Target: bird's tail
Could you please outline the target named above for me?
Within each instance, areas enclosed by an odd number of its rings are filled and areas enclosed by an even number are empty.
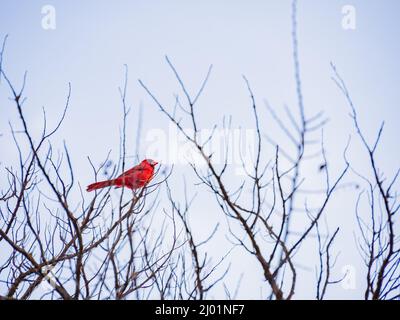
[[[89,185],[87,188],[88,193],[89,192],[98,189],[103,188],[114,185],[114,180],[107,180],[105,181],[97,182]]]

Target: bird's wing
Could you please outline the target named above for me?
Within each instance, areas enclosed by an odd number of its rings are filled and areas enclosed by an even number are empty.
[[[136,173],[135,173],[131,176],[133,181],[133,183],[135,186],[136,187],[141,187],[148,183],[152,178],[153,174],[153,171],[149,169],[146,169],[140,172]]]
[[[139,165],[136,166],[126,171],[116,178],[119,179],[117,178],[122,178],[130,176],[133,174],[144,171],[146,169]]]

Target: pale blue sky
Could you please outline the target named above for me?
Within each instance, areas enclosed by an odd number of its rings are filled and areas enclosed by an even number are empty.
[[[297,108],[293,73],[291,30],[291,0],[249,1],[14,1],[0,0],[0,38],[9,35],[4,61],[4,68],[14,83],[20,83],[24,71],[28,70],[25,113],[33,130],[40,132],[42,121],[41,107],[45,106],[50,122],[61,113],[67,92],[68,81],[72,86],[71,106],[63,126],[52,141],[60,148],[66,139],[80,184],[86,185],[93,179],[87,155],[99,166],[111,148],[111,157],[117,161],[121,109],[118,88],[123,83],[124,63],[129,66],[128,102],[132,107],[128,125],[130,155],[134,150],[138,106],[143,103],[143,133],[141,157],[146,156],[145,137],[152,129],[168,130],[168,122],[138,84],[136,79],[141,78],[163,102],[171,105],[179,88],[164,59],[166,54],[171,58],[192,93],[196,92],[210,64],[214,67],[208,86],[199,103],[199,121],[201,128],[211,128],[216,123],[220,124],[224,115],[232,115],[234,127],[253,128],[248,96],[242,74],[249,79],[265,122],[263,132],[280,137],[264,107],[262,100],[266,99],[280,111],[285,103],[291,108]],[[399,167],[398,135],[400,89],[400,45],[398,38],[400,31],[400,2],[396,0],[340,1],[299,0],[298,15],[299,53],[306,114],[311,115],[322,109],[330,119],[325,132],[328,159],[332,159],[332,176],[343,166],[342,152],[349,135],[354,133],[345,100],[331,79],[330,61],[334,62],[347,83],[359,112],[361,124],[370,139],[374,138],[381,121],[386,121],[379,161],[388,176]],[[327,296],[331,298],[361,298],[364,287],[362,265],[354,241],[355,219],[354,214],[355,196],[340,190],[327,212],[331,230],[342,227],[335,246],[340,253],[335,274],[340,277],[342,266],[354,265],[358,276],[355,290],[345,290],[339,285],[332,287]],[[2,81],[0,88],[0,169],[15,164],[16,156],[10,138],[8,122],[18,123],[17,113],[8,99],[9,93]],[[212,230],[214,221],[225,221],[203,187],[193,208],[191,225],[200,238]],[[262,276],[255,260],[239,249],[232,257],[233,262],[245,255],[247,264],[233,264],[231,281],[246,269],[240,298],[260,298],[259,283]],[[299,263],[313,268],[303,272],[298,281],[297,298],[312,298],[315,291],[308,288],[308,282],[314,279],[314,264],[305,253]],[[180,195],[183,175],[193,184],[195,178],[187,165],[177,165],[170,181]],[[41,25],[42,5],[53,5],[56,10],[56,30],[44,30]],[[349,4],[356,8],[356,30],[343,30],[341,23],[343,6]],[[365,157],[354,137],[348,156],[361,171],[367,170]],[[228,246],[221,228],[219,236],[221,248],[207,248],[217,261]],[[316,175],[316,167],[306,167],[305,175]],[[222,297],[224,291],[219,287],[211,297]]]

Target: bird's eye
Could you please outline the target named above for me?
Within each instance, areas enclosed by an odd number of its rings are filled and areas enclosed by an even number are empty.
[[[148,161],[151,166],[154,167],[157,163],[157,162],[153,160],[150,160]]]

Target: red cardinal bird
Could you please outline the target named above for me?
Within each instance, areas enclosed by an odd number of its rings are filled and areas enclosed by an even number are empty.
[[[86,188],[88,192],[98,189],[111,186],[121,187],[125,187],[131,189],[137,189],[142,187],[148,184],[153,177],[154,171],[154,167],[159,163],[155,161],[150,159],[145,159],[138,165],[132,168],[121,174],[121,175],[114,179],[98,182],[91,184]]]

